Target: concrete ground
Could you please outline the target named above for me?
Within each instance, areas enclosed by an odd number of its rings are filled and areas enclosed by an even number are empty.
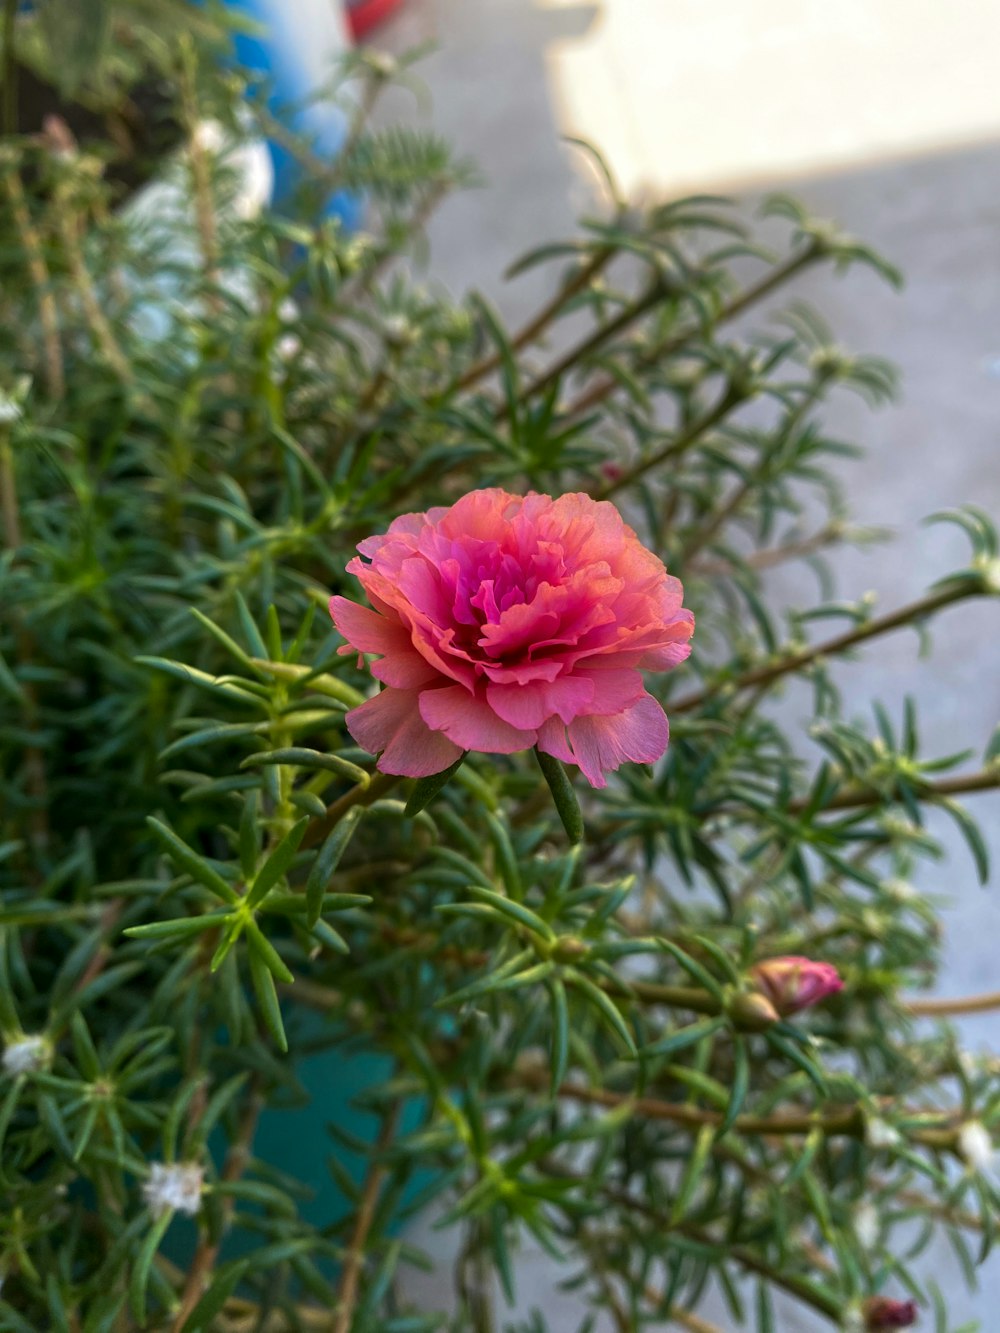
[[[856,519],[896,529],[895,544],[836,557],[840,594],[853,598],[872,588],[885,609],[911,599],[965,557],[962,538],[920,525],[927,513],[972,499],[1000,519],[1000,7],[991,0],[838,0],[454,0],[413,0],[380,37],[393,50],[434,38],[440,48],[422,67],[434,99],[434,125],[482,165],[489,186],[447,203],[431,232],[433,275],[455,290],[484,289],[512,321],[532,310],[536,296],[530,278],[504,285],[499,277],[510,258],[542,240],[563,235],[598,196],[594,176],[560,136],[583,135],[601,148],[631,193],[666,198],[697,189],[754,196],[765,190],[785,189],[874,245],[904,270],[908,286],[896,295],[866,275],[816,275],[798,292],[821,308],[843,345],[889,357],[902,369],[902,401],[874,415],[851,398],[841,399],[831,417],[843,436],[867,446],[867,457],[847,474]],[[894,635],[839,672],[848,706],[864,712],[873,697],[898,705],[907,692],[918,699],[927,753],[982,747],[1000,720],[1000,604],[978,604],[941,615],[931,660],[918,661],[915,635]],[[923,876],[919,888],[948,896],[946,961],[939,992],[955,995],[1000,987],[1000,889],[979,890],[968,854],[949,837],[953,859]],[[952,1319],[979,1317],[984,1333],[1000,1328],[1000,1256],[987,1262],[978,1294],[968,1295],[946,1245],[927,1260],[948,1298]],[[576,1330],[580,1307],[555,1289],[560,1276],[549,1260],[528,1250],[519,1264],[523,1312],[537,1304],[557,1332]],[[997,867],[1000,863],[1000,796],[975,797]],[[973,1045],[1000,1048],[1000,1017],[990,1014],[966,1022]],[[791,1308],[781,1319],[783,1333],[819,1328]],[[444,1275],[413,1282],[434,1305],[440,1301]],[[422,1227],[418,1239],[444,1258],[443,1238]],[[702,1313],[730,1327],[720,1307]],[[785,706],[796,717],[794,693]]]

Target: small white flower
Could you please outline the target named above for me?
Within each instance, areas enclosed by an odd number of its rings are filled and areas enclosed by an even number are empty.
[[[885,892],[900,902],[908,902],[913,900],[918,896],[915,887],[907,881],[897,878],[883,881],[882,887]]]
[[[966,1050],[963,1050],[958,1053],[957,1061],[962,1073],[966,1079],[970,1081],[974,1079],[981,1071],[982,1066],[981,1061],[977,1056]]]
[[[390,347],[401,348],[413,341],[416,331],[405,315],[398,313],[392,313],[384,319],[383,332],[386,342]]]
[[[41,1035],[21,1036],[23,1037],[8,1043],[3,1052],[2,1065],[4,1072],[15,1077],[21,1074],[38,1071],[47,1067],[51,1060],[52,1050],[47,1038]]]
[[[878,1245],[880,1234],[880,1223],[878,1211],[870,1202],[863,1202],[855,1210],[853,1220],[854,1231],[860,1246],[866,1251],[874,1251]]]
[[[996,1155],[990,1133],[983,1124],[977,1121],[969,1121],[963,1125],[959,1131],[958,1140],[959,1153],[972,1171],[981,1173],[989,1171],[995,1163]]]
[[[195,127],[192,137],[195,143],[202,151],[212,154],[218,154],[226,144],[227,136],[224,128],[220,122],[209,118],[198,123]]]
[[[870,1148],[877,1150],[890,1150],[898,1146],[901,1141],[901,1136],[896,1129],[877,1117],[868,1118],[866,1126],[866,1140]]]
[[[150,1174],[143,1186],[143,1196],[153,1215],[159,1217],[170,1209],[194,1217],[200,1208],[204,1179],[204,1170],[198,1163],[152,1163]]]
[[[9,425],[19,420],[22,416],[22,409],[15,399],[4,393],[0,392],[0,425]]]

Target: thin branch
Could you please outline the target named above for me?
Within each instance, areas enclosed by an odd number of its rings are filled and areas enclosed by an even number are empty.
[[[995,764],[987,768],[968,774],[930,781],[915,781],[913,795],[920,800],[931,801],[943,799],[958,795],[968,795],[1000,788],[1000,764]],[[873,787],[849,786],[822,805],[821,811],[852,809],[881,805],[886,799],[886,793]],[[799,797],[788,804],[787,811],[793,814],[801,813],[809,804],[809,797]]]
[[[182,114],[187,135],[187,153],[196,226],[199,239],[207,303],[212,313],[218,315],[222,309],[222,300],[218,289],[219,269],[219,250],[215,204],[212,192],[212,175],[210,159],[204,141],[198,104],[195,74],[196,65],[194,47],[189,37],[184,37],[180,51],[179,88]]]
[[[686,572],[703,577],[718,577],[737,573],[743,567],[756,571],[771,569],[791,559],[805,558],[829,546],[845,540],[846,534],[843,523],[834,521],[808,538],[750,552],[740,560],[710,560],[689,562]]]
[[[909,1013],[916,1016],[939,1017],[958,1016],[992,1011],[1000,1008],[1000,991],[992,991],[964,997],[948,998],[917,998],[905,999],[901,1002]],[[996,783],[1000,786],[1000,775]]]
[[[545,370],[522,390],[519,399],[522,403],[544,391],[560,379],[568,370],[594,352],[606,342],[646,315],[670,293],[671,289],[662,276],[657,275],[637,298],[622,308],[617,315],[598,327],[565,353],[551,366]],[[497,407],[496,418],[500,422],[506,418],[510,410],[509,405],[505,403]]]
[[[704,549],[739,511],[749,496],[757,493],[766,480],[774,462],[820,399],[829,377],[820,373],[814,380],[795,406],[788,414],[755,467],[746,474],[727,500],[710,513],[707,523],[688,538],[681,553],[681,561],[684,565]]]
[[[73,202],[70,188],[65,184],[55,192],[55,212],[58,228],[74,289],[79,299],[87,323],[98,347],[105,360],[125,384],[133,379],[131,368],[116,339],[111,326],[103,310],[83,255],[80,233],[80,218]]]
[[[721,1327],[699,1316],[692,1311],[673,1305],[669,1309],[668,1318],[689,1333],[725,1333]],[[649,1302],[659,1307],[662,1303],[662,1298],[647,1290],[644,1294]]]
[[[836,655],[880,635],[908,625],[914,625],[946,606],[969,597],[985,595],[983,587],[977,583],[954,583],[883,616],[868,620],[841,634],[769,664],[758,667],[730,681],[720,681],[701,692],[685,697],[669,706],[673,715],[695,710],[724,690],[731,695],[753,687],[769,685],[784,675],[801,671],[823,657]]]
[[[933,1199],[918,1191],[909,1189],[893,1190],[892,1202],[914,1207],[948,1224],[970,1230],[982,1232],[984,1228],[983,1218],[965,1209],[954,1208]]]
[[[681,456],[707,432],[719,423],[736,407],[747,400],[745,395],[737,391],[734,386],[728,385],[716,403],[698,418],[692,422],[664,447],[652,455],[641,460],[595,492],[594,499],[604,500],[636,481],[652,469]]]
[[[44,256],[41,240],[32,220],[20,174],[14,165],[5,172],[4,181],[11,205],[12,215],[24,249],[27,272],[34,288],[41,328],[48,393],[54,399],[59,400],[64,396],[65,386],[62,352],[59,333],[58,310],[52,288],[51,277]]]
[[[381,1158],[394,1139],[399,1122],[401,1103],[397,1102],[385,1116],[374,1150],[373,1159],[364,1186],[348,1251],[345,1256],[336,1299],[336,1313],[331,1333],[349,1333],[358,1297],[360,1277],[364,1259],[366,1242],[372,1225],[382,1185],[387,1172]]]
[[[820,1112],[802,1111],[763,1116],[746,1114],[738,1116],[732,1126],[736,1133],[778,1137],[807,1135],[818,1129],[826,1136],[864,1139],[867,1113],[861,1104],[851,1104]],[[722,1125],[724,1114],[685,1103],[675,1103],[567,1082],[557,1089],[557,1097],[587,1105],[596,1105],[612,1109],[627,1105],[638,1117],[672,1123],[690,1129]],[[954,1150],[958,1132],[950,1115],[934,1112],[940,1118],[937,1124],[920,1124],[907,1132],[907,1141],[939,1151]],[[548,1086],[549,1071],[540,1067],[532,1070],[519,1070],[512,1080],[516,1086],[543,1087]],[[923,1113],[905,1112],[904,1118],[912,1120]]]
[[[649,1220],[660,1234],[674,1232],[708,1248],[721,1249],[726,1256],[830,1318],[837,1320],[841,1312],[840,1301],[818,1287],[810,1278],[774,1267],[751,1247],[733,1243],[729,1237],[717,1237],[708,1231],[682,1220],[671,1219],[642,1199],[638,1199],[626,1190],[600,1184],[598,1192],[601,1197]],[[588,1182],[582,1177],[560,1171],[560,1175],[586,1186]],[[662,1306],[662,1297],[658,1300],[653,1296],[653,1303]]]
[[[812,243],[775,268],[757,283],[745,289],[724,306],[715,317],[715,327],[736,318],[822,256],[822,245]],[[565,408],[564,417],[570,418],[583,414],[603,401],[619,387],[619,380],[609,375],[584,391]],[[645,368],[671,356],[681,349],[699,332],[700,326],[693,323],[688,325],[679,333],[642,353],[638,359],[639,366]]]
[[[302,844],[303,848],[311,847],[322,841],[331,831],[347,811],[357,805],[368,806],[385,795],[402,780],[400,776],[377,772],[366,786],[359,784],[352,788],[327,808],[326,814],[313,820],[307,829]]]
[[[611,247],[602,247],[593,254],[587,262],[579,266],[554,295],[519,331],[510,341],[511,350],[517,351],[537,341],[555,318],[578,293],[586,289],[617,252]],[[493,372],[501,365],[501,354],[497,352],[482,358],[471,366],[452,386],[453,391],[463,391]]]

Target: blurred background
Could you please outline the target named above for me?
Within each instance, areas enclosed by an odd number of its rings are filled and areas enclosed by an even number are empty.
[[[447,201],[431,228],[430,273],[454,291],[482,290],[517,324],[540,299],[530,273],[506,283],[501,274],[514,256],[539,242],[569,234],[575,217],[605,203],[597,174],[565,136],[581,136],[598,147],[629,196],[664,199],[702,191],[739,195],[750,208],[763,193],[786,190],[847,227],[903,269],[907,286],[897,294],[861,271],[841,280],[825,271],[803,282],[798,293],[819,307],[846,348],[885,355],[901,368],[900,402],[876,413],[846,396],[832,407],[834,428],[867,452],[843,474],[856,519],[894,530],[893,543],[833,554],[839,594],[852,598],[872,589],[884,609],[916,597],[963,552],[961,536],[920,523],[931,512],[971,500],[1000,518],[1000,6],[992,0],[838,0],[710,0],[407,0],[367,38],[391,52],[432,41],[437,48],[419,68],[431,92],[433,124],[481,167],[486,185]],[[982,602],[941,616],[930,662],[920,662],[915,634],[895,635],[837,672],[847,705],[862,711],[880,697],[897,710],[905,693],[916,695],[929,751],[945,753],[974,744],[1000,722],[1000,605]],[[917,888],[948,900],[946,960],[939,993],[951,996],[1000,988],[1000,893],[979,888],[966,850],[942,827],[952,858]],[[952,1318],[980,1318],[984,1333],[999,1326],[1000,1258],[988,1260],[978,1293],[967,1294],[957,1261],[945,1244],[925,1256],[950,1300]],[[520,1261],[521,1316],[537,1305],[555,1329],[575,1330],[582,1315],[551,1258],[526,1250]],[[964,1022],[974,1046],[1000,1050],[1000,1016],[988,1013]],[[980,811],[996,865],[1000,861],[1000,812]],[[416,1275],[413,1288],[440,1302],[443,1277]],[[819,1327],[789,1306],[780,1327],[794,1333]],[[428,1222],[413,1239],[440,1255],[444,1242]],[[722,1302],[708,1302],[703,1315],[729,1327]],[[791,717],[807,715],[791,692],[781,704]],[[775,597],[792,594],[775,580]]]

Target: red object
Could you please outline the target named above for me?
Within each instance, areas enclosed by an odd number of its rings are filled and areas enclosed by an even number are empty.
[[[371,30],[386,19],[402,4],[404,0],[348,0],[347,11],[348,24],[353,38],[358,41]]]

